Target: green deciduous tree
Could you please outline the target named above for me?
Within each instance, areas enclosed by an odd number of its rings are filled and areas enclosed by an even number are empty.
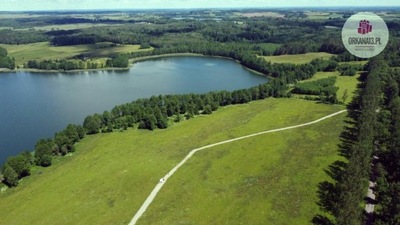
[[[4,181],[7,185],[12,186],[17,186],[18,184],[18,175],[11,166],[6,163],[3,168],[3,171]]]
[[[24,156],[20,154],[19,155],[10,157],[7,159],[6,164],[8,164],[17,174],[18,178],[21,178],[30,175],[30,171],[31,165],[30,160],[28,159]]]
[[[41,139],[36,143],[35,148],[35,155],[34,153],[35,158],[35,162],[37,165],[44,166],[50,166],[51,164],[51,160],[49,160],[49,156],[51,159],[51,155],[52,155],[55,148],[55,144],[53,140],[51,139]]]
[[[88,134],[95,134],[99,132],[100,126],[101,121],[100,121],[94,116],[87,116],[84,121],[83,126],[86,129]]]

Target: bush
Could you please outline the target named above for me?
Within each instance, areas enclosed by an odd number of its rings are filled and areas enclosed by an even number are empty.
[[[210,105],[206,105],[204,108],[203,112],[201,113],[206,114],[212,114],[212,107]]]
[[[299,94],[317,95],[324,94],[328,94],[326,93],[332,94],[332,92],[336,92],[334,85],[336,81],[336,77],[329,77],[327,78],[321,79],[314,81],[299,83],[295,85],[293,91],[292,89],[292,93]]]
[[[50,155],[45,154],[47,155],[43,155],[40,160],[39,163],[39,165],[43,167],[47,167],[52,165],[52,156]]]

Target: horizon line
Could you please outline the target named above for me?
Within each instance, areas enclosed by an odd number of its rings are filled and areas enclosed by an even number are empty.
[[[132,8],[98,9],[93,8],[91,9],[45,9],[23,10],[0,10],[0,13],[11,12],[67,12],[90,11],[129,11],[152,10],[208,10],[216,9],[221,10],[238,10],[261,9],[275,9],[273,10],[282,9],[309,9],[313,8],[317,9],[338,8],[344,8],[344,7],[353,9],[358,8],[391,8],[395,7],[396,8],[400,8],[400,5],[384,6],[357,6],[353,5],[349,6],[343,5],[338,6],[274,6],[262,7],[258,6],[250,7],[190,7],[184,8],[186,7],[178,8]]]

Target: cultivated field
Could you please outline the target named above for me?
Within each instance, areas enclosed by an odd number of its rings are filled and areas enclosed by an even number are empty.
[[[289,55],[269,56],[260,56],[263,58],[267,61],[271,62],[272,63],[286,63],[303,64],[311,62],[314,59],[320,58],[325,59],[330,59],[330,58],[335,55],[329,53],[321,52],[318,52],[314,53],[309,53],[303,54]]]
[[[226,107],[220,109],[209,116],[200,116],[188,121],[181,122],[165,130],[147,131],[132,129],[122,132],[89,136],[75,146],[77,150],[73,156],[61,158],[51,168],[36,168],[31,176],[24,179],[18,187],[0,194],[0,224],[17,225],[56,224],[128,224],[130,220],[158,181],[192,149],[205,145],[260,131],[300,124],[314,120],[343,109],[343,106],[318,104],[314,102],[295,99],[269,99],[248,104]],[[344,117],[343,114],[315,125],[273,134],[269,134],[213,148],[194,156],[166,184],[139,224],[219,224],[223,222],[230,224],[308,224],[314,215],[319,212],[317,204],[317,184],[321,181],[328,179],[322,170],[339,157],[336,152]]]
[[[330,12],[305,12],[305,15],[306,13],[308,19],[313,20],[326,20],[332,18],[342,18],[343,16],[343,14],[342,13]]]

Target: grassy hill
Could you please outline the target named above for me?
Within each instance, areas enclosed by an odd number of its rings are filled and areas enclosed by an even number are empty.
[[[249,104],[226,107],[209,116],[201,116],[177,124],[166,130],[146,131],[133,129],[123,132],[118,132],[89,136],[76,145],[77,152],[72,156],[61,158],[51,168],[35,168],[32,176],[23,179],[20,185],[14,189],[9,189],[0,194],[0,224],[14,225],[67,224],[128,224],[130,220],[158,181],[193,148],[256,132],[308,122],[343,109],[343,106],[318,104],[314,102],[292,99],[268,99]],[[168,182],[138,224],[275,224],[307,224],[318,211],[316,190],[318,182],[328,179],[322,170],[337,159],[336,151],[340,132],[343,126],[343,114],[315,125],[261,136],[213,148],[200,153],[190,160]]]

